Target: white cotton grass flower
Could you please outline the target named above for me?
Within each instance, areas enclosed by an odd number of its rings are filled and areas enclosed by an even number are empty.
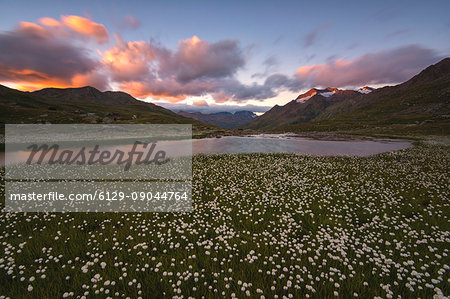
[[[443,148],[418,147],[403,151],[365,158],[343,157],[316,157],[264,154],[211,156],[201,155],[193,158],[193,210],[189,213],[122,213],[113,215],[92,213],[90,217],[65,213],[23,214],[6,212],[1,215],[0,220],[6,228],[0,235],[2,250],[0,270],[26,291],[42,294],[51,279],[60,275],[74,287],[57,295],[77,298],[97,296],[108,297],[145,297],[145,290],[154,283],[167,287],[157,290],[161,297],[201,297],[208,293],[212,297],[285,297],[290,298],[323,296],[328,297],[423,297],[444,296],[449,268],[447,264],[449,233],[444,224],[448,222],[448,172],[445,167],[450,159]],[[50,245],[32,237],[49,232]],[[24,263],[24,254],[35,252],[30,263]],[[12,243],[11,235],[18,240]]]

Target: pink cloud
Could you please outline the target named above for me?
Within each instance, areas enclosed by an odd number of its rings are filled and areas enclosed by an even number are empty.
[[[193,103],[194,106],[206,107],[209,106],[207,102],[204,100],[194,100]]]
[[[109,41],[109,35],[105,26],[83,17],[74,15],[62,15],[60,20],[48,17],[40,18],[39,21],[40,25],[28,22],[21,22],[19,26],[19,31],[32,31],[36,34],[41,34],[51,35],[57,38],[87,38],[94,39],[97,43],[102,44]]]
[[[245,60],[242,51],[239,46],[237,41],[231,40],[225,40],[213,43],[199,39],[195,34],[192,38],[183,40],[179,42],[178,47],[176,51],[169,51],[165,49],[161,49],[160,54],[161,58],[160,63],[160,71],[163,75],[168,74],[176,76],[179,81],[185,82],[201,78],[214,78],[231,76],[236,73],[238,69],[244,66]]]
[[[92,85],[100,89],[104,89],[108,86],[107,77],[99,70],[102,65],[91,56],[88,49],[81,46],[66,35],[61,33],[59,27],[51,20],[41,20],[41,25],[28,22],[22,22],[13,31],[0,33],[0,82],[10,83],[27,90],[32,90],[51,86],[56,87],[71,87],[83,85]],[[50,23],[53,27],[47,27]]]
[[[143,41],[124,42],[118,35],[115,46],[101,53],[103,63],[109,71],[113,80],[119,82],[121,88],[137,97],[143,97],[164,98],[172,102],[180,101],[189,96],[199,96],[211,93],[217,94],[217,101],[224,101],[234,99],[240,99],[239,93],[247,98],[251,95],[243,91],[244,89],[255,90],[255,86],[248,87],[233,79],[233,75],[243,66],[245,61],[241,49],[236,41],[226,40],[213,43],[202,40],[196,36],[180,41],[176,50],[171,50],[160,45]]]
[[[39,21],[42,25],[49,27],[58,27],[62,26],[62,23],[55,19],[48,17],[43,17],[45,18],[40,18]]]
[[[146,77],[150,76],[150,63],[154,60],[156,55],[154,47],[149,43],[141,41],[124,42],[119,36],[116,36],[117,44],[113,47],[102,53],[101,52],[103,62],[109,70],[114,80],[122,82],[123,81],[131,81],[142,80]]]
[[[97,42],[101,44],[109,41],[109,35],[107,30],[105,26],[101,24],[92,21],[92,20],[82,17],[74,15],[62,15],[61,18],[63,24],[75,32],[79,34],[84,36],[91,37],[97,40]]]
[[[318,64],[299,67],[295,74],[295,78],[298,82],[298,87],[332,86],[343,87],[350,86],[355,87],[370,84],[389,84],[402,82],[412,77],[425,67],[436,62],[440,59],[434,51],[417,45],[404,46],[404,47],[367,54],[351,60],[343,59],[339,59],[326,64]]]
[[[41,26],[30,22],[27,22],[21,21],[17,29],[18,32],[24,34],[35,36],[43,37],[47,37],[51,34],[48,31]]]
[[[434,51],[417,45],[411,45],[389,50],[366,54],[353,59],[341,58],[328,63],[302,66],[291,76],[276,73],[267,77],[263,83],[244,84],[236,78],[236,73],[245,66],[246,56],[238,41],[229,39],[213,42],[203,40],[196,36],[180,41],[173,50],[155,42],[139,41],[125,41],[117,35],[115,45],[103,51],[92,51],[92,43],[86,43],[86,39],[93,39],[99,43],[106,43],[109,39],[109,34],[105,26],[83,17],[70,15],[60,19],[46,18],[39,19],[39,24],[24,22],[10,32],[0,32],[0,82],[10,82],[28,89],[33,89],[51,86],[60,87],[91,85],[104,90],[111,82],[138,98],[150,97],[176,103],[192,96],[196,97],[210,95],[216,103],[232,102],[244,102],[248,100],[263,100],[274,97],[283,89],[297,91],[303,88],[334,86],[339,87],[357,87],[368,84],[390,84],[405,81],[427,66],[440,60]],[[208,103],[199,99],[193,104],[201,106]]]
[[[134,81],[129,81],[127,82],[122,82],[120,85],[121,90],[125,91],[136,97],[140,98],[151,97],[155,99],[163,99],[167,101],[172,103],[176,103],[182,101],[188,97],[184,92],[173,93],[175,92],[167,92],[168,89],[162,86],[158,86],[156,87],[144,82]]]

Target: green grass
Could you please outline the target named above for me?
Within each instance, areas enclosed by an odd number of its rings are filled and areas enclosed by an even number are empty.
[[[26,92],[22,92],[0,86],[0,135],[4,130],[4,124],[40,124],[44,123],[61,124],[98,123],[131,124],[135,123],[144,124],[193,124],[193,136],[202,135],[213,134],[224,129],[188,118],[179,115],[169,110],[159,106],[137,100],[120,104],[111,99],[111,102],[97,102],[87,99],[72,98],[70,94],[63,98],[41,97],[35,94]]]
[[[421,144],[409,149],[367,157],[314,157],[285,154],[205,155],[194,156],[193,180],[194,212],[184,214],[164,213],[93,213],[89,214],[1,213],[0,295],[12,297],[60,297],[66,292],[78,296],[98,297],[115,296],[146,297],[199,296],[220,298],[234,294],[238,297],[258,297],[263,293],[265,297],[281,296],[331,298],[336,290],[341,298],[353,297],[355,292],[360,298],[399,296],[429,298],[440,292],[449,296],[449,245],[450,238],[449,211],[449,147]],[[82,266],[92,263],[84,274]],[[106,281],[114,281],[115,285],[105,285]],[[40,278],[44,268],[46,277]],[[33,291],[26,291],[31,284]],[[94,281],[97,273],[100,281]],[[102,270],[101,262],[107,266]]]

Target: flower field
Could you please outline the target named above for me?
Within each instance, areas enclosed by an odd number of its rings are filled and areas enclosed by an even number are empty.
[[[418,145],[409,149],[362,158],[354,157],[316,157],[287,154],[201,155],[193,157],[193,213],[179,213],[2,213],[0,217],[0,296],[13,298],[31,296],[35,298],[54,297],[64,298],[109,297],[131,298],[178,297],[300,298],[369,297],[396,298],[450,296],[450,226],[449,221],[450,173],[450,147],[434,145]]]

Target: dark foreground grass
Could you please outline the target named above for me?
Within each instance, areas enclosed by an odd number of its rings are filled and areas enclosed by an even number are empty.
[[[86,297],[221,297],[226,296],[247,297],[274,296],[327,298],[332,297],[431,297],[435,295],[449,295],[449,176],[450,154],[447,146],[420,145],[410,149],[365,158],[349,157],[313,157],[284,154],[202,155],[194,157],[194,212],[184,214],[164,213],[65,213],[2,213],[0,220],[0,295],[13,298]]]

